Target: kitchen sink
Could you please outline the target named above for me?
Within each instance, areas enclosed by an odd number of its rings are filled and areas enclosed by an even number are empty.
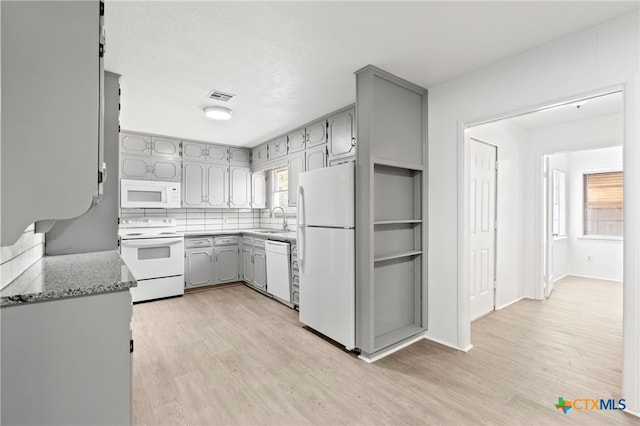
[[[268,234],[274,234],[279,233],[277,234],[286,233],[292,232],[294,231],[289,231],[277,230],[270,229],[266,230],[257,230],[253,232]]]

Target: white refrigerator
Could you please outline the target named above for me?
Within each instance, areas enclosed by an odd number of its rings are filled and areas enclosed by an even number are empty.
[[[299,309],[301,322],[331,339],[340,343],[350,350],[355,347],[355,172],[354,163],[350,162],[340,165],[306,172],[299,174],[299,184],[297,196],[298,214],[297,240],[300,271],[300,296]]]

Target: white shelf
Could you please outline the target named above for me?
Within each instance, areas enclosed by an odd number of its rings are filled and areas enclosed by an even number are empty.
[[[410,250],[412,251],[401,252],[384,255],[374,258],[374,262],[378,262],[390,260],[398,258],[409,257],[420,255],[422,254],[422,250]]]
[[[404,224],[420,224],[424,221],[420,220],[409,219],[405,220],[392,220],[374,221],[375,226],[379,225],[383,225]]]

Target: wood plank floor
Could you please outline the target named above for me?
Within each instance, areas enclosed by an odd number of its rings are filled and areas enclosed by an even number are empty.
[[[620,398],[622,353],[622,286],[618,283],[569,277],[557,283],[551,298],[545,301],[524,300],[472,323],[472,351],[464,353],[424,340],[373,364],[368,364],[345,352],[306,329],[298,321],[296,312],[240,284],[134,306],[133,332],[135,340],[132,423],[137,424],[411,424],[625,424],[639,426],[639,419],[618,411],[570,411],[565,415],[553,406],[560,395],[568,400],[580,398]]]

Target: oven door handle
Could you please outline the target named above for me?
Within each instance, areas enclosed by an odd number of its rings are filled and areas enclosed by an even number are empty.
[[[148,247],[159,247],[178,244],[183,241],[182,237],[177,239],[163,239],[159,240],[155,239],[153,241],[145,240],[128,240],[122,241],[122,246],[125,247],[139,248]]]

